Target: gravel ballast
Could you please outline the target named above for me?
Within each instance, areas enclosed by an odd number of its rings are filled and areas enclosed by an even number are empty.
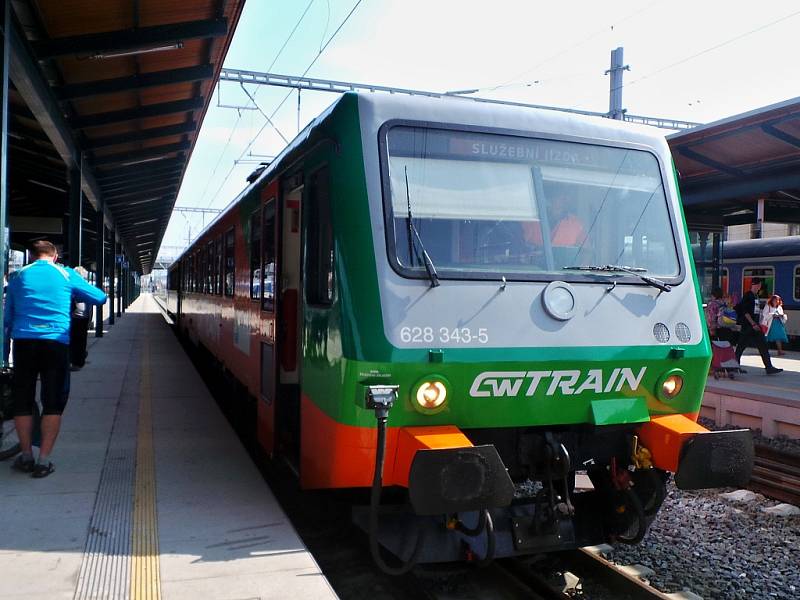
[[[751,502],[725,501],[719,494],[732,490],[680,491],[670,482],[666,500],[643,542],[637,546],[616,545],[609,559],[622,565],[641,564],[656,571],[650,582],[665,592],[689,590],[707,599],[794,599],[800,596],[800,516],[778,517],[763,512],[764,508],[778,504],[759,495]]]
[[[770,437],[764,437],[759,429],[752,429],[753,439],[755,444],[768,446],[774,449],[800,455],[800,439],[792,439],[784,436]],[[698,423],[710,430],[721,430],[734,429],[737,427],[731,426],[719,426],[713,420],[700,417]]]

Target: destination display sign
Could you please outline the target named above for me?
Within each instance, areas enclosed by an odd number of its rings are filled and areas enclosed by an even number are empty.
[[[407,155],[435,158],[459,158],[477,160],[521,162],[557,166],[583,166],[602,167],[608,160],[607,152],[605,148],[587,144],[493,134],[406,127],[396,127],[391,130],[389,138],[390,155]]]

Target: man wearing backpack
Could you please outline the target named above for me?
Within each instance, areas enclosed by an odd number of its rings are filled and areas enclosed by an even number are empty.
[[[768,375],[780,373],[784,369],[777,368],[772,365],[766,341],[760,327],[759,319],[756,313],[757,298],[761,288],[762,282],[760,278],[754,277],[751,281],[750,291],[744,294],[740,302],[736,305],[737,321],[741,328],[741,332],[736,349],[736,356],[737,362],[741,362],[741,357],[745,349],[750,346],[757,347]]]

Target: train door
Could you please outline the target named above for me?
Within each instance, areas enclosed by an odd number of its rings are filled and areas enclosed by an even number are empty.
[[[271,456],[275,450],[275,409],[278,381],[276,374],[278,366],[277,351],[276,318],[278,301],[277,288],[279,246],[278,203],[276,196],[277,185],[269,185],[263,189],[262,194],[266,199],[261,208],[260,219],[256,219],[260,228],[260,250],[261,254],[257,274],[254,278],[258,280],[258,293],[254,296],[260,299],[261,344],[260,349],[260,396],[257,409],[258,423],[258,441],[267,454]]]
[[[177,269],[173,273],[174,281],[172,286],[175,290],[176,302],[175,317],[178,322],[178,325],[180,325],[182,306],[182,299],[184,286],[183,282],[184,272],[184,260],[179,261]]]
[[[303,193],[303,173],[296,173],[282,180],[277,219],[279,229],[277,266],[278,278],[275,283],[278,298],[276,319],[277,325],[276,355],[277,359],[276,405],[275,409],[276,441],[280,452],[294,464],[299,464],[300,412],[299,359],[302,348],[300,333],[302,324],[301,305],[299,298],[301,279],[301,204]]]

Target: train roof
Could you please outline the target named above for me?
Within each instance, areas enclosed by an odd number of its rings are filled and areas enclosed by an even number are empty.
[[[772,257],[796,256],[800,255],[800,236],[785,236],[781,237],[747,240],[731,241],[723,243],[723,260],[728,260],[744,258]]]
[[[511,133],[547,134],[613,142],[637,143],[652,147],[667,148],[665,130],[653,127],[621,121],[564,109],[554,109],[511,103],[486,101],[481,99],[453,96],[413,96],[396,94],[357,93],[362,118],[376,116],[375,126],[392,119],[406,119],[415,121],[490,128]]]
[[[307,125],[258,176],[253,179],[204,229],[194,241],[199,240],[222,218],[255,188],[290,166],[296,158],[296,150],[307,141],[325,137],[324,124],[336,111],[337,107],[356,98],[362,118],[373,118],[375,130],[387,120],[404,120],[472,127],[486,127],[501,131],[565,136],[617,143],[624,142],[660,149],[664,152],[669,152],[664,131],[653,127],[584,114],[577,111],[533,107],[521,104],[506,103],[454,96],[440,96],[436,97],[360,92],[345,92],[324,111]],[[177,263],[195,243],[191,244],[175,261]]]

